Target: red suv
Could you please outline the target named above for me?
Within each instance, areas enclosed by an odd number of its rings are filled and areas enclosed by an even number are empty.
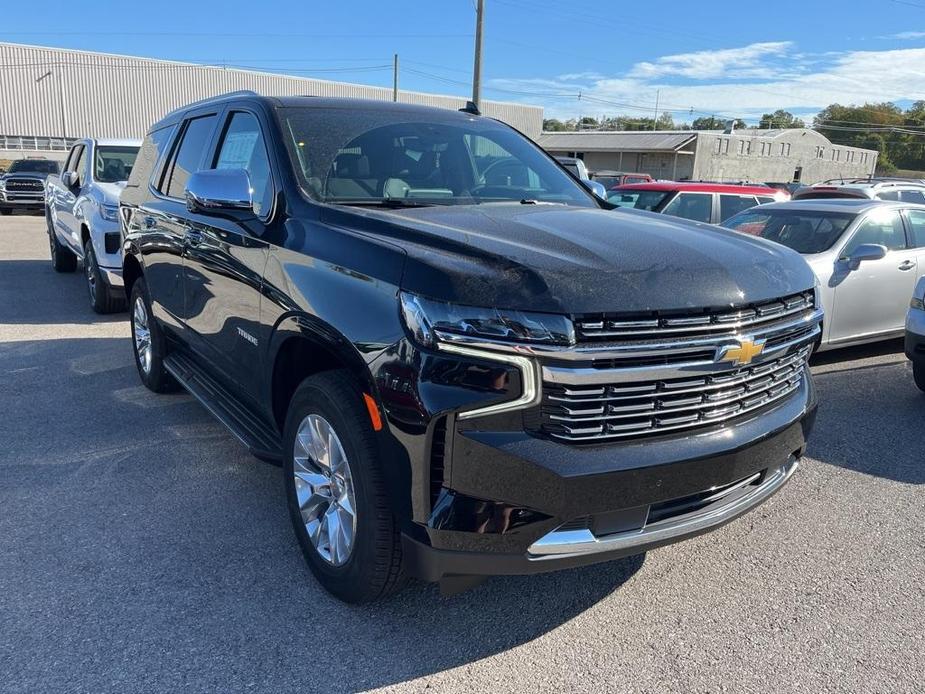
[[[653,182],[618,186],[608,191],[608,201],[620,207],[628,207],[667,214],[696,221],[718,224],[746,209],[762,204],[789,200],[791,196],[787,192],[764,186],[684,182]]]

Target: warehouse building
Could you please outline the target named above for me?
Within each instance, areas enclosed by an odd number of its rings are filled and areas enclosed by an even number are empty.
[[[14,159],[26,156],[42,156],[63,160],[71,142],[82,137],[142,138],[148,126],[173,109],[210,96],[238,90],[252,90],[263,95],[311,95],[392,100],[392,88],[335,82],[255,71],[83,51],[0,43],[0,159]],[[543,116],[542,107],[483,100],[481,110],[486,114],[508,123],[535,139],[541,132]],[[398,101],[454,109],[465,107],[466,98],[400,91]]]
[[[731,130],[723,131],[612,131],[544,132],[537,141],[551,154],[582,158],[590,171],[610,170],[646,173],[658,179],[745,182],[799,182],[808,184],[839,177],[864,177],[875,173],[878,151],[837,145],[812,129]]]

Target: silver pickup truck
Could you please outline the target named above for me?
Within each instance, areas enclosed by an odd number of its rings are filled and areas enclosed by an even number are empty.
[[[119,211],[119,197],[134,164],[141,144],[140,140],[83,139],[73,145],[60,176],[49,176],[45,188],[45,210],[53,268],[59,272],[74,272],[80,259],[83,263],[92,307],[97,313],[109,313],[124,308]]]

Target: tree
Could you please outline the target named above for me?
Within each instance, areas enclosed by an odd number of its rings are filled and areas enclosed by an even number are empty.
[[[796,128],[804,128],[805,124],[803,120],[794,116],[792,113],[782,109],[778,109],[772,113],[767,113],[762,116],[759,122],[759,128],[764,129],[783,128],[781,129]]]
[[[708,117],[702,117],[695,119],[691,125],[691,129],[696,130],[725,130],[726,126],[726,119],[717,118],[713,116]],[[734,128],[737,129],[747,128],[748,127],[744,120],[737,118],[734,122]]]
[[[543,131],[556,132],[564,131],[568,129],[565,123],[557,119],[544,119],[543,124]]]

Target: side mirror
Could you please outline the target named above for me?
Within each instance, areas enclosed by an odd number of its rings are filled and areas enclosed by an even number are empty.
[[[580,182],[591,192],[599,198],[606,200],[607,196],[607,191],[603,184],[592,180],[582,179]]]
[[[189,178],[185,188],[185,197],[188,210],[205,214],[233,210],[253,211],[252,191],[248,174],[244,169],[213,169],[196,171]]]
[[[68,188],[73,188],[77,186],[79,179],[78,175],[76,171],[65,171],[61,176],[62,183]]]
[[[844,258],[851,270],[857,270],[863,261],[878,260],[884,258],[888,250],[885,246],[878,244],[860,244],[848,256]]]

